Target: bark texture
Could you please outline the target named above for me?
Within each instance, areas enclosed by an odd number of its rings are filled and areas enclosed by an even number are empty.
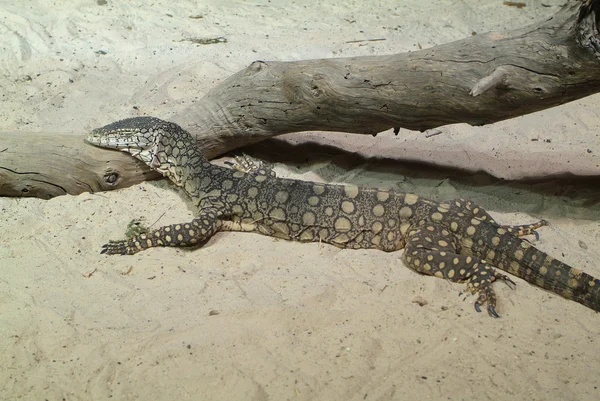
[[[527,114],[600,92],[600,40],[597,29],[600,16],[600,0],[569,1],[554,17],[515,31],[483,34],[420,51],[393,55],[284,62],[257,61],[224,81],[196,103],[168,119],[177,123],[196,135],[199,145],[209,158],[270,137],[292,132],[316,130],[345,132],[374,135],[390,128],[404,128],[421,131],[453,123],[464,123],[479,126]],[[17,194],[47,198],[62,193],[74,194],[123,187],[154,177],[131,158],[85,145],[79,136],[46,140],[39,134],[20,135],[21,148],[38,156],[18,164],[16,151],[4,145],[15,140],[10,134],[0,133],[0,157],[0,195],[13,196]],[[24,191],[33,181],[43,171],[45,185]],[[112,175],[106,171],[119,171],[120,181],[106,182]],[[81,168],[93,161],[106,165]],[[56,166],[56,170],[48,171],[48,166]]]

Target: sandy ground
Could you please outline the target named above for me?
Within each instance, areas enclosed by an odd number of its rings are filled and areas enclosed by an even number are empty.
[[[457,400],[600,400],[600,317],[596,312],[517,280],[516,291],[497,284],[501,320],[474,312],[471,299],[458,296],[462,286],[412,272],[400,260],[400,253],[342,250],[326,245],[293,243],[253,234],[219,233],[200,250],[155,249],[128,257],[100,256],[99,247],[108,240],[123,237],[126,223],[141,216],[160,225],[189,220],[193,211],[184,196],[163,180],[109,193],[64,196],[50,200],[0,198],[0,400],[397,400],[434,399]],[[128,116],[146,114],[167,117],[186,107],[220,81],[255,60],[286,60],[394,53],[432,46],[480,32],[517,28],[554,14],[562,0],[529,1],[524,9],[504,6],[500,0],[464,1],[259,1],[118,1],[1,1],[0,6],[0,130],[72,132],[76,141],[89,129]],[[403,129],[397,138],[387,132],[375,138],[326,133],[292,134],[286,143],[271,141],[252,147],[250,153],[274,161],[279,175],[313,180],[399,188],[438,199],[464,197],[477,201],[504,223],[523,223],[546,217],[553,225],[541,229],[537,247],[594,275],[600,277],[600,157],[600,97],[595,96],[550,110],[481,128],[458,125],[444,128],[444,134],[430,138]],[[228,42],[201,46],[186,39],[224,37]],[[525,184],[501,178],[536,177]],[[442,164],[437,169],[417,161]],[[381,38],[385,41],[347,42]]]

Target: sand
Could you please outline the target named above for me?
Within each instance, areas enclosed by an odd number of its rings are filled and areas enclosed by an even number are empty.
[[[600,400],[600,317],[596,312],[518,280],[516,291],[497,283],[499,320],[473,311],[473,297],[458,296],[463,286],[412,272],[400,261],[401,252],[341,250],[327,245],[293,243],[253,234],[218,233],[200,250],[154,249],[128,257],[99,255],[102,243],[123,237],[126,225],[136,217],[160,225],[189,220],[194,212],[184,195],[163,179],[112,192],[59,197],[51,200],[0,198],[0,400],[424,400]],[[71,132],[78,141],[87,130],[131,115],[152,115],[167,118],[193,103],[219,82],[255,60],[287,60],[395,53],[425,48],[486,31],[510,29],[538,21],[555,13],[562,0],[528,1],[525,8],[506,7],[500,0],[469,1],[232,1],[105,1],[1,1],[0,6],[0,130]],[[484,127],[443,126],[443,134],[429,138],[418,132],[383,133],[377,138],[318,132],[290,135],[285,142],[270,140],[247,151],[274,163],[278,175],[312,180],[398,188],[438,199],[470,198],[484,206],[502,223],[527,223],[544,217],[553,224],[541,229],[537,247],[596,276],[600,276],[600,173],[600,97],[593,96],[560,107]],[[228,42],[201,46],[186,39],[225,37]],[[526,184],[505,179],[532,178]]]

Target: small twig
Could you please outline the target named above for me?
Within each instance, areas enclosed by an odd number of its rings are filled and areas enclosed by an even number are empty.
[[[5,151],[9,149],[7,148],[6,148],[2,150],[0,152],[1,153]]]
[[[164,214],[161,214],[157,220],[149,226],[148,225],[148,229],[150,228],[158,222],[166,213],[166,212],[166,211],[162,213]]]
[[[352,43],[369,42],[380,41],[384,41],[387,39],[383,38],[375,38],[377,39],[373,39],[357,40],[347,41],[344,43]]]
[[[128,275],[132,272],[133,268],[133,266],[130,266],[126,272],[121,272],[121,275]]]
[[[94,270],[90,272],[84,273],[83,274],[84,277],[89,278],[99,269],[97,268],[94,269]]]
[[[435,129],[430,129],[426,131],[425,132],[425,137],[428,138],[434,136],[439,135],[443,133],[440,129],[434,128]]]
[[[502,3],[507,6],[515,7],[519,9],[525,7],[526,7],[526,3],[521,2],[505,1]]]

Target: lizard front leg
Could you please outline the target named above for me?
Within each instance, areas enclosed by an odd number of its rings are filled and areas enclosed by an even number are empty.
[[[138,235],[126,240],[111,241],[103,246],[101,253],[112,254],[131,255],[148,248],[160,246],[191,246],[196,245],[208,239],[218,231],[221,227],[222,223],[218,217],[216,210],[212,209],[204,209],[198,216],[188,223],[174,224],[161,227],[143,234]]]

